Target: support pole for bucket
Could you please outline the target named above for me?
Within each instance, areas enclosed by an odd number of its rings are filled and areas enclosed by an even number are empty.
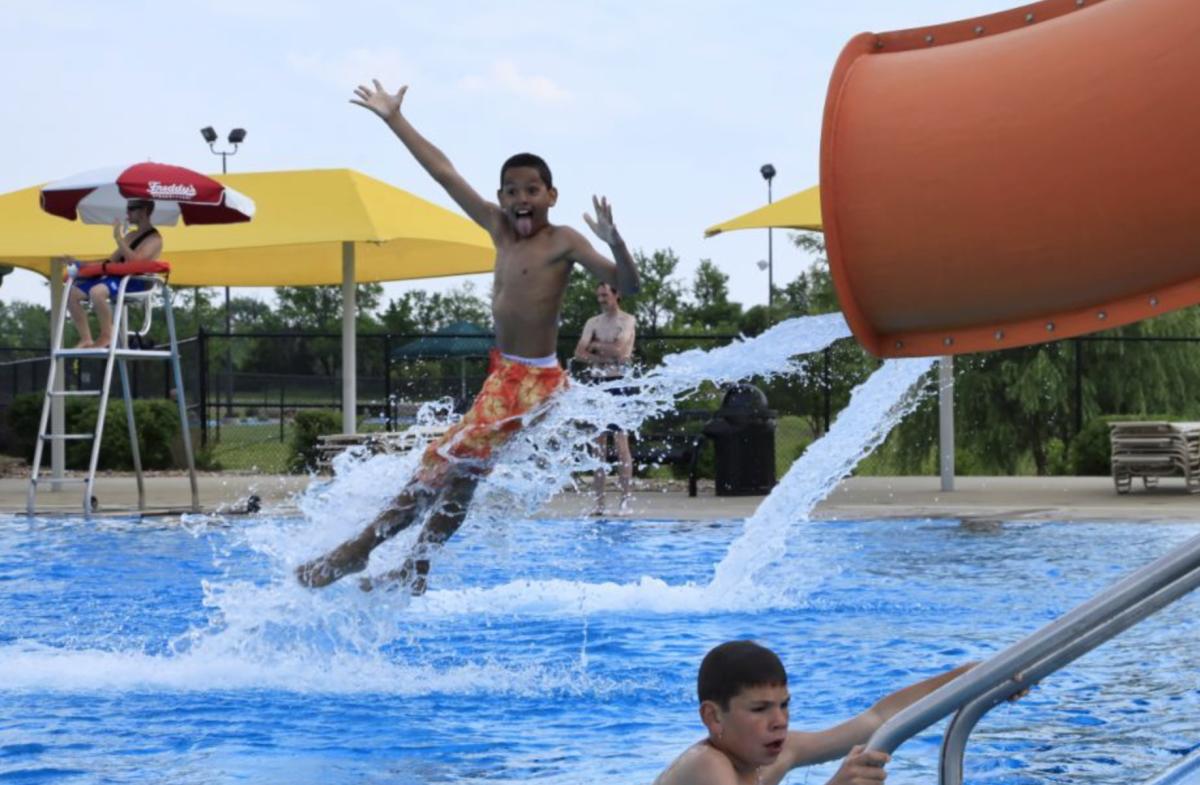
[[[342,364],[343,434],[356,434],[356,337],[355,330],[356,318],[355,251],[353,242],[343,242],[342,247],[343,274],[342,289],[343,310],[342,331]]]
[[[939,375],[938,379],[939,399],[939,457],[941,484],[941,491],[946,492],[953,491],[955,475],[954,400],[953,356],[942,356],[939,360]]]

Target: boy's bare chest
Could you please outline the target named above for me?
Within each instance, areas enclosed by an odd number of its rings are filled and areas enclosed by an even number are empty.
[[[532,241],[498,249],[495,268],[495,279],[498,287],[538,287],[559,282],[566,276],[570,265],[566,258],[565,250],[558,248],[554,243],[546,241]]]

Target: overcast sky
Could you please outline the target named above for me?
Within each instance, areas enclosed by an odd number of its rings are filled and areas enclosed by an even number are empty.
[[[495,193],[500,163],[514,151],[536,151],[550,162],[561,197],[550,219],[587,231],[581,218],[594,192],[610,197],[618,227],[634,249],[671,248],[681,257],[680,276],[688,280],[698,261],[708,257],[731,277],[732,298],[747,304],[766,302],[766,274],[754,264],[768,255],[766,230],[739,231],[703,240],[704,228],[767,203],[767,187],[758,170],[768,161],[776,167],[775,199],[817,184],[820,123],[829,73],[841,48],[854,34],[950,21],[1016,6],[1012,0],[845,0],[619,2],[232,0],[74,2],[0,0],[0,70],[5,111],[0,193],[99,167],[148,159],[220,172],[220,159],[210,153],[198,130],[212,124],[223,139],[232,126],[247,128],[246,142],[229,163],[231,171],[347,167],[360,170],[444,206],[453,205],[382,124],[366,111],[347,103],[355,85],[378,76],[389,89],[410,84],[404,108],[413,124],[443,149],[472,184],[484,194]],[[19,270],[3,280],[0,297],[48,303],[48,289],[38,275]],[[774,263],[777,284],[795,278],[807,261],[776,231]],[[444,289],[468,278],[386,285],[388,297],[413,286]],[[480,290],[487,292],[488,276],[471,276]],[[270,290],[235,290],[262,298]]]

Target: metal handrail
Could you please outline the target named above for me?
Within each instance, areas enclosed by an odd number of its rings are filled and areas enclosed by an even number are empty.
[[[1056,620],[894,715],[872,735],[867,748],[890,753],[905,741],[957,710],[961,715],[948,730],[941,768],[942,785],[961,783],[961,754],[968,734],[978,720],[990,708],[1200,586],[1200,535],[1183,543],[1155,561],[1139,569]],[[958,780],[946,779],[947,774],[958,774]]]

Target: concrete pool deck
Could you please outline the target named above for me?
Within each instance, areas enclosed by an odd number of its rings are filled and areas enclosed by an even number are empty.
[[[1164,478],[1156,489],[1144,490],[1138,482],[1131,494],[1118,495],[1108,477],[957,477],[955,491],[942,493],[938,477],[855,477],[845,480],[818,506],[814,518],[831,519],[947,518],[981,520],[1162,521],[1200,521],[1200,495],[1187,494],[1180,479]],[[285,514],[295,511],[294,497],[312,481],[304,476],[241,475],[224,473],[201,475],[199,481],[201,507],[206,513],[232,510],[253,493],[261,498],[264,511]],[[699,521],[748,517],[765,497],[717,497],[709,487],[692,499],[679,487],[646,487],[636,491],[632,514],[636,518]],[[147,507],[153,510],[185,510],[191,497],[186,477],[174,475],[146,477]],[[136,509],[136,483],[132,475],[98,476],[95,489],[101,514]],[[59,492],[52,492],[49,478],[43,478],[38,497],[38,512],[74,514],[81,512],[81,485],[65,483]],[[584,515],[591,507],[591,495],[582,491],[561,493],[538,514],[547,517],[571,517]],[[24,513],[28,481],[24,477],[0,478],[0,514]],[[609,510],[616,507],[615,491],[610,490]]]

